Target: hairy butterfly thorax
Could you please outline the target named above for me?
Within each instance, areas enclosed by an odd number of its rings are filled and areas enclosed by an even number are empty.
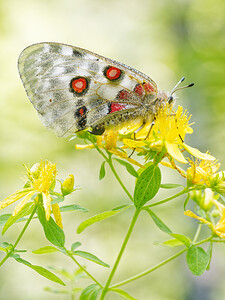
[[[44,125],[53,130],[59,136],[65,137],[79,131],[90,128],[92,134],[101,135],[105,130],[113,128],[117,130],[131,126],[136,126],[137,130],[147,124],[151,124],[154,120],[156,114],[160,106],[168,102],[172,103],[174,99],[173,94],[178,89],[177,86],[183,79],[178,83],[170,94],[158,91],[156,83],[148,76],[126,65],[80,48],[58,43],[42,43],[32,45],[23,50],[19,58],[18,67],[21,78],[28,96],[31,102],[37,111]]]

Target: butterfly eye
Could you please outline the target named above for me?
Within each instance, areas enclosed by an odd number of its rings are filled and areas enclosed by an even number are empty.
[[[170,105],[174,100],[174,99],[172,95],[170,95],[167,100],[167,101]]]

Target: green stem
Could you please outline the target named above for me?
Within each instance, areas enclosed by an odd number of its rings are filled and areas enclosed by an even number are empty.
[[[107,161],[114,175],[121,186],[127,195],[131,200],[133,203],[133,198],[129,192],[126,188],[121,180],[118,175],[113,165],[112,160],[110,155],[109,158]]]
[[[152,207],[157,206],[170,201],[171,200],[172,200],[188,192],[188,189],[186,188],[184,189],[180,192],[172,196],[165,199],[149,205],[143,207],[143,209]]]
[[[103,287],[90,273],[78,262],[70,252],[71,251],[68,251],[65,247],[64,249],[69,257],[79,266],[79,268],[83,270],[83,272],[84,272],[96,283],[99,287],[103,288]]]
[[[193,244],[196,243],[196,242],[198,238],[203,224],[199,224],[196,232],[193,240]]]
[[[114,167],[112,161],[110,153],[108,158],[100,149],[96,144],[93,144],[96,149],[104,158],[109,165],[114,175],[124,191],[131,200],[133,203],[133,198],[129,192],[126,188],[121,180],[118,175]]]
[[[188,250],[188,248],[186,248],[181,251],[170,257],[161,262],[162,263],[157,264],[149,269],[134,276],[129,278],[126,280],[120,282],[114,285],[110,286],[110,288],[116,288],[125,284],[129,283],[142,277],[149,274],[150,273],[164,265],[171,261],[182,254]],[[199,245],[212,240],[212,236],[209,237],[204,239],[196,243],[192,243],[195,245]]]
[[[37,208],[37,204],[36,204],[26,223],[18,237],[11,249],[2,260],[0,263],[0,266],[2,266],[5,261],[10,257],[13,252],[14,252],[15,248],[19,242],[25,232],[33,217],[35,213]]]
[[[187,249],[183,249],[183,250],[168,258],[158,264],[157,264],[149,269],[146,270],[146,271],[139,273],[139,274],[129,278],[129,279],[122,281],[110,287],[111,288],[116,288],[123,285],[133,281],[142,277],[150,273],[164,265],[171,261],[182,254],[186,251],[187,251]]]
[[[129,239],[132,232],[135,224],[137,220],[138,216],[140,212],[141,211],[136,209],[132,220],[125,238],[119,253],[112,270],[107,281],[102,293],[100,300],[102,300],[104,299],[107,292],[108,292],[109,286],[115,273],[122,256]]]

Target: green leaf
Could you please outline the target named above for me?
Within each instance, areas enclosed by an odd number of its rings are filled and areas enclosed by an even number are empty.
[[[33,250],[32,253],[37,254],[49,254],[57,252],[58,252],[60,251],[56,248],[52,246],[44,246],[46,247],[42,247],[36,250]]]
[[[125,166],[127,171],[133,176],[137,178],[138,178],[138,174],[137,172],[131,164],[123,160],[119,159],[115,159],[117,158],[114,159],[118,162],[123,166]]]
[[[48,222],[46,219],[45,214],[45,212],[43,206],[38,206],[38,217],[43,227],[46,238],[54,245],[58,247],[63,247],[65,243],[65,235],[63,231],[55,222],[51,216]]]
[[[210,265],[212,256],[213,244],[214,243],[210,242],[207,250],[207,254],[209,255],[209,260],[206,270],[209,270],[210,269]]]
[[[100,168],[99,179],[100,180],[102,180],[105,176],[105,165],[106,161],[104,161],[101,166]]]
[[[188,194],[185,201],[184,202],[184,210],[186,210],[186,207],[189,201],[190,197],[190,195]]]
[[[54,204],[59,203],[64,201],[64,196],[62,194],[54,193],[56,194],[51,194],[51,198],[53,199],[51,202],[51,204]]]
[[[0,246],[0,251],[3,252],[7,253],[7,250],[5,248],[1,247]]]
[[[73,251],[72,253],[73,255],[77,255],[91,261],[108,268],[111,267],[106,263],[104,262],[94,255],[88,252],[84,251]]]
[[[133,297],[130,295],[125,291],[120,289],[114,288],[110,290],[117,293],[122,297],[122,298],[130,300],[138,300],[138,299]]]
[[[95,291],[100,288],[99,287],[97,284],[92,284],[90,285],[83,290],[80,296],[79,300],[89,300],[89,296]]]
[[[16,221],[25,216],[30,215],[34,208],[34,203],[32,202],[28,202],[30,203],[26,203],[23,208],[18,214],[14,216],[12,214],[5,224],[2,231],[2,236],[6,232],[8,228],[12,226]]]
[[[197,247],[193,245],[188,249],[186,259],[187,259],[187,263],[190,270],[195,276],[199,276],[202,275],[205,271],[208,265],[210,258],[210,256],[205,252],[203,248],[199,247]]]
[[[0,215],[0,226],[3,226],[11,216],[11,214],[2,214],[4,215]]]
[[[80,210],[84,212],[88,212],[88,209],[82,207],[76,204],[71,204],[73,205],[67,205],[60,207],[60,211],[63,212],[78,210]]]
[[[179,184],[162,184],[161,183],[160,188],[169,189],[171,189],[181,187],[183,187],[183,185]]]
[[[174,247],[183,246],[183,243],[180,241],[174,238],[175,239],[170,239],[165,241],[161,243],[155,243],[153,244],[159,245],[163,245],[169,247]]]
[[[80,242],[76,242],[72,244],[71,247],[71,251],[72,251],[76,250],[80,245],[81,247],[81,243]]]
[[[34,265],[33,265],[27,261],[21,258],[15,258],[18,262],[23,264],[32,269],[38,273],[42,276],[52,281],[60,284],[65,286],[65,283],[58,277],[54,274],[48,270],[40,266]]]
[[[182,234],[175,233],[171,233],[170,235],[178,240],[182,243],[187,247],[190,247],[191,243],[192,242],[190,238]]]
[[[160,230],[161,230],[166,233],[171,234],[172,232],[166,224],[165,226],[165,224],[159,217],[155,215],[155,213],[148,208],[146,210],[152,218],[154,222]]]
[[[85,229],[91,225],[98,222],[106,219],[113,216],[118,213],[121,212],[131,206],[123,206],[122,209],[120,207],[118,210],[106,211],[102,213],[96,215],[86,220],[79,225],[77,229],[77,233],[79,234]]]
[[[90,293],[89,300],[97,300],[98,295],[101,291],[103,289],[99,288],[96,290],[92,291],[92,293]]]
[[[134,192],[134,202],[135,206],[139,209],[148,201],[152,199],[157,193],[159,189],[161,181],[161,173],[159,168],[157,165],[151,164],[148,168],[143,171],[137,180]]]

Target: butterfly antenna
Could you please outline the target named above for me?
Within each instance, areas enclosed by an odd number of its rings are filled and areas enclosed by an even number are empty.
[[[185,79],[185,77],[182,77],[179,82],[175,85],[171,92],[169,97],[173,95],[171,94],[174,94],[176,91],[190,87],[191,87],[195,84],[193,83],[191,83],[187,85],[182,87],[178,87],[182,81],[183,82]]]

